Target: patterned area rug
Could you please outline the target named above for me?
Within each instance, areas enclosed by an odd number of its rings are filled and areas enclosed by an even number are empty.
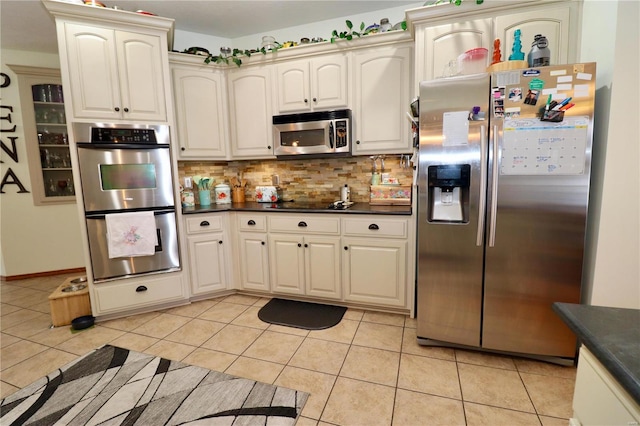
[[[308,397],[306,393],[232,376],[222,373],[112,346],[106,345],[78,359],[2,400],[0,410],[0,424],[5,425],[207,425],[294,425]]]

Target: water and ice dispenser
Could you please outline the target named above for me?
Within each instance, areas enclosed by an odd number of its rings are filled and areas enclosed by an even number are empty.
[[[446,165],[434,165],[428,167],[428,217],[430,222],[439,222],[468,223],[469,219],[469,205],[470,164],[460,164],[456,165],[448,164]]]

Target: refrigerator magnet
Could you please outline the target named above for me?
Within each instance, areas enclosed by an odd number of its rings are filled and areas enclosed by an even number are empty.
[[[522,88],[518,87],[513,87],[509,89],[508,98],[508,100],[514,102],[520,102],[522,98]]]

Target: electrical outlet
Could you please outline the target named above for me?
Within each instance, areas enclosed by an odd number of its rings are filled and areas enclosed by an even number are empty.
[[[185,177],[184,180],[184,187],[187,188],[191,188],[192,186],[192,178],[190,177]]]

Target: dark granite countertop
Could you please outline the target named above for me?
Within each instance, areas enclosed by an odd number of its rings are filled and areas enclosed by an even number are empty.
[[[615,308],[562,303],[553,303],[553,309],[574,332],[583,343],[631,396],[640,405],[640,310],[634,309]]]
[[[182,214],[189,214],[206,213],[227,211],[270,212],[309,213],[321,213],[330,214],[337,213],[353,215],[362,214],[399,215],[409,216],[413,213],[410,205],[403,206],[397,205],[371,205],[365,202],[357,202],[348,208],[343,210],[337,209],[329,209],[330,202],[323,203],[313,202],[290,202],[268,203],[247,202],[243,203],[221,204],[212,204],[206,208],[199,205],[192,207],[182,207]]]

